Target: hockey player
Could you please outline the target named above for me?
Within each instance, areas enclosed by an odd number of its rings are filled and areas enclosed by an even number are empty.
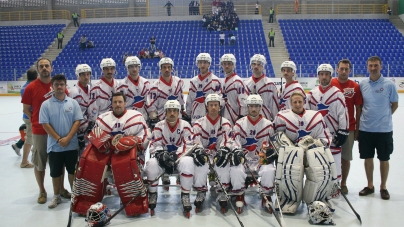
[[[274,134],[274,130],[272,122],[264,117],[260,112],[263,107],[263,99],[258,95],[249,95],[246,101],[248,111],[248,115],[238,120],[233,128],[233,136],[234,144],[233,157],[231,160],[231,165],[230,174],[232,186],[232,192],[238,194],[236,197],[236,205],[240,214],[244,203],[245,180],[247,176],[245,168],[242,164],[246,161],[251,169],[256,171],[261,178],[261,185],[267,199],[271,201],[270,193],[272,192],[274,186],[275,176],[275,167],[273,161],[264,165],[259,165],[259,153],[263,148],[269,139]],[[262,204],[263,206],[266,200],[262,197]]]
[[[98,116],[106,112],[111,110],[111,106],[112,94],[116,92],[118,87],[119,87],[119,83],[114,77],[116,73],[116,65],[115,61],[111,58],[106,58],[101,61],[100,66],[103,72],[103,76],[94,86],[91,90],[90,95],[90,103],[88,109],[89,119],[88,117],[90,126],[92,126],[96,120]]]
[[[136,110],[140,112],[143,116],[147,123],[148,117],[146,109],[146,98],[149,92],[150,87],[150,83],[143,77],[139,75],[139,73],[142,67],[141,62],[138,57],[134,56],[127,57],[125,62],[125,66],[129,74],[126,78],[120,81],[120,85],[117,90],[123,92],[125,95],[127,100],[127,104],[126,108]]]
[[[306,103],[308,109],[319,111],[322,115],[330,132],[333,137],[330,147],[337,169],[337,174],[339,181],[341,178],[341,147],[347,139],[349,132],[348,130],[349,126],[348,114],[344,95],[339,89],[331,84],[333,69],[331,65],[327,64],[322,64],[317,68],[317,72],[320,86],[314,88],[308,93]],[[332,196],[334,197],[339,195],[339,190]]]
[[[172,59],[165,57],[160,60],[158,64],[161,72],[161,76],[151,85],[149,94],[147,97],[147,110],[149,114],[150,124],[152,129],[157,122],[165,119],[165,112],[164,107],[165,103],[169,100],[176,100],[180,103],[181,107],[181,111],[186,109],[184,107],[183,88],[184,84],[183,80],[176,76],[172,76],[171,73],[173,71],[174,63]],[[181,118],[181,112],[180,115]]]
[[[84,136],[87,131],[89,126],[88,119],[88,114],[87,110],[90,102],[90,90],[91,88],[89,83],[91,78],[92,70],[90,66],[86,64],[79,64],[76,68],[75,72],[78,82],[75,86],[70,88],[68,91],[68,96],[74,99],[78,102],[82,112],[83,118],[80,125],[77,135],[79,144],[80,154],[83,152],[85,145],[85,141]]]
[[[272,121],[278,112],[279,110],[279,106],[278,91],[273,81],[264,74],[263,73],[265,66],[267,62],[264,56],[260,54],[255,54],[250,60],[250,67],[253,72],[252,76],[246,80],[244,82],[248,91],[250,95],[252,94],[256,94],[260,95],[263,101],[263,105],[261,110],[262,116],[271,121]]]
[[[295,63],[292,61],[286,61],[282,63],[280,68],[282,73],[283,77],[286,81],[286,82],[285,86],[281,85],[280,96],[280,110],[284,110],[289,109],[291,108],[289,99],[292,93],[296,92],[300,92],[305,95],[304,89],[302,87],[297,80],[294,80],[294,77],[297,70]]]
[[[224,111],[222,116],[230,121],[233,126],[237,120],[243,117],[247,114],[247,110],[245,105],[245,101],[248,95],[248,93],[242,80],[234,71],[236,64],[236,59],[233,54],[224,54],[220,59],[220,63],[226,76],[223,89],[223,97],[225,104]]]
[[[200,71],[200,74],[191,79],[189,89],[189,93],[186,102],[186,115],[190,117],[192,125],[197,119],[205,116],[206,114],[205,99],[208,95],[213,93],[221,95],[222,91],[222,83],[216,75],[209,71],[209,68],[212,62],[211,56],[207,53],[200,53],[196,58],[196,64]]]
[[[145,170],[149,184],[149,207],[151,210],[151,215],[154,215],[154,210],[156,206],[157,198],[157,188],[158,180],[153,182],[153,180],[165,171],[168,174],[172,174],[177,165],[177,159],[192,146],[193,140],[193,133],[189,123],[179,118],[181,107],[180,103],[176,100],[169,100],[164,104],[165,119],[157,123],[153,131],[149,151],[153,157],[148,160]],[[178,170],[180,175],[181,189],[181,199],[183,206],[185,215],[189,217],[192,207],[190,201],[190,192],[193,182],[194,174],[201,174],[195,172],[195,165],[192,157],[188,156],[183,156],[178,162]]]
[[[222,98],[217,94],[210,94],[206,97],[205,102],[207,113],[204,117],[197,119],[193,125],[194,137],[194,142],[199,145],[198,150],[201,146],[201,151],[207,154],[211,162],[216,155],[218,150],[224,146],[231,147],[230,140],[232,128],[230,122],[219,114],[222,105]],[[199,211],[205,198],[207,189],[206,182],[206,175],[209,171],[208,163],[203,164],[198,164],[200,157],[197,157],[197,152],[194,152],[196,161],[195,173],[199,172],[204,174],[195,174],[194,179],[194,187],[198,192],[194,204],[196,208],[195,212]],[[230,183],[230,174],[229,176],[230,164],[220,168],[215,165],[214,169],[219,174],[221,183],[226,187],[228,187]],[[227,208],[227,201],[224,194],[219,199],[219,203],[222,208]]]

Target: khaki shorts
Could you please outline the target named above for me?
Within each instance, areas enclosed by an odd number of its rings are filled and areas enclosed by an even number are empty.
[[[30,119],[27,119],[23,118],[23,120],[26,126],[26,130],[25,143],[28,144],[32,145],[33,144],[32,127],[32,122],[31,124]]]
[[[48,156],[47,149],[47,139],[48,135],[47,134],[43,135],[37,135],[33,134],[33,139],[32,158],[32,162],[35,166],[35,168],[39,171],[45,171]]]
[[[353,146],[354,142],[354,132],[356,131],[349,131],[348,139],[347,140],[342,146],[342,150],[341,155],[342,159],[347,160],[353,160],[352,155]]]

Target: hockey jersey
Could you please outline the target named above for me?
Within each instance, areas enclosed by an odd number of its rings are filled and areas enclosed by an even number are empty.
[[[329,147],[331,143],[331,136],[323,117],[320,112],[312,110],[304,110],[303,114],[298,114],[294,113],[291,109],[287,109],[279,112],[275,118],[274,125],[275,131],[283,131],[286,135],[292,142],[296,143],[303,137],[309,135],[315,139],[320,139],[325,146]]]
[[[261,115],[254,121],[249,115],[242,118],[236,122],[233,128],[233,139],[234,141],[233,148],[238,148],[243,149],[246,155],[246,159],[251,162],[250,166],[255,169],[258,165],[259,159],[259,153],[262,148],[264,141],[268,141],[270,137],[274,134],[274,130],[272,122]]]
[[[146,121],[148,120],[148,115],[146,109],[146,99],[149,92],[150,87],[150,83],[144,78],[140,76],[139,76],[137,81],[135,81],[129,76],[126,77],[126,78],[120,81],[120,85],[117,89],[118,91],[123,92],[126,96],[126,108],[129,109],[137,110],[138,111],[142,114]]]
[[[186,102],[186,111],[187,115],[191,117],[191,122],[194,123],[198,119],[204,117],[206,114],[205,99],[208,95],[213,93],[221,95],[222,91],[222,83],[217,76],[216,76],[210,72],[203,78],[199,73],[199,75],[191,79],[189,89],[189,93]]]
[[[249,94],[256,94],[260,95],[263,101],[263,105],[261,109],[261,112],[266,119],[272,121],[278,112],[279,110],[279,106],[278,91],[273,81],[264,74],[260,78],[256,78],[253,76],[244,81]]]
[[[175,152],[178,156],[180,155],[192,146],[193,142],[193,132],[189,123],[183,120],[178,119],[174,127],[171,127],[167,121],[163,120],[157,123],[152,133],[151,142],[149,150],[150,154],[154,154],[158,150],[166,150],[170,152]]]
[[[111,110],[112,98],[112,94],[116,92],[117,92],[117,88],[119,87],[119,82],[115,79],[114,78],[110,84],[103,76],[94,86],[91,90],[90,95],[90,102],[88,110],[89,117],[89,121],[94,122],[95,122],[98,116],[106,112]]]
[[[291,95],[295,92],[301,92],[304,96],[305,94],[305,92],[301,85],[298,81],[294,81],[288,84],[285,84],[282,88],[279,99],[280,106],[280,110],[282,110],[291,109],[290,98]]]
[[[76,100],[78,103],[81,109],[83,115],[83,119],[80,124],[79,131],[83,132],[87,129],[88,125],[88,108],[90,101],[90,85],[87,85],[87,87],[83,87],[80,83],[77,83],[76,85],[68,90],[68,96]]]
[[[175,100],[179,101],[180,105],[184,106],[183,88],[184,84],[183,80],[175,76],[171,76],[170,82],[167,82],[160,76],[159,80],[157,80],[151,85],[149,94],[146,101],[147,107],[147,112],[150,113],[156,111],[159,119],[164,121],[165,117],[164,104],[169,100]]]
[[[239,76],[235,72],[233,74],[225,78],[223,90],[223,98],[225,103],[223,117],[229,120],[232,125],[234,125],[239,116],[247,116],[247,108],[245,102],[246,98],[247,100],[248,93],[243,82]]]

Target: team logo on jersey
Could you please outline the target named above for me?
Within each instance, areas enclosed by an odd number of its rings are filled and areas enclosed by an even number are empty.
[[[298,138],[303,138],[305,136],[310,135],[311,132],[310,132],[303,130],[298,130]]]
[[[209,142],[208,146],[210,147],[212,145],[216,145],[217,139],[216,137],[212,137],[214,138],[209,138]]]
[[[318,111],[319,112],[323,115],[321,116],[325,116],[328,115],[329,112],[328,107],[329,109],[329,105],[326,105],[322,103],[318,103],[317,105]]]
[[[177,151],[178,147],[174,145],[166,145],[168,152],[170,152]]]
[[[204,103],[205,99],[205,95],[203,91],[198,91],[197,90],[196,95],[195,101],[198,103]]]
[[[169,96],[168,96],[167,100],[177,100],[177,96],[171,95]]]
[[[286,101],[288,100],[281,98],[280,101],[280,109],[282,110],[286,109]]]
[[[355,94],[354,89],[355,88],[344,88],[343,91],[344,96],[347,98],[353,98],[354,94]]]
[[[254,138],[246,138],[246,144],[242,147],[245,149],[249,151],[250,152],[252,152],[256,150],[257,148],[257,142],[259,141]]]
[[[143,107],[145,102],[144,103],[144,98],[140,96],[135,96],[133,99],[132,107],[133,106],[137,108],[141,108]]]
[[[198,88],[202,88],[202,84],[200,84],[199,83]]]

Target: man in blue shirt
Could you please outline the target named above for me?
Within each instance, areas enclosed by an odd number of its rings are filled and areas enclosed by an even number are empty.
[[[398,107],[398,94],[396,86],[391,80],[384,78],[381,74],[382,64],[381,59],[377,56],[372,56],[367,61],[367,68],[370,74],[369,79],[362,80],[360,83],[360,88],[363,98],[362,113],[360,118],[359,135],[358,139],[360,158],[365,160],[365,168],[368,184],[363,190],[359,192],[359,196],[365,196],[374,193],[373,176],[373,172],[374,166],[373,162],[375,151],[377,151],[377,157],[380,161],[381,180],[380,191],[382,199],[388,200],[390,197],[386,187],[386,182],[388,177],[390,156],[393,151],[393,130],[392,115]]]
[[[47,133],[48,134],[47,143],[47,152],[49,156],[50,175],[52,179],[54,193],[54,197],[48,206],[50,208],[55,208],[61,202],[60,191],[60,187],[65,166],[68,173],[68,178],[71,188],[73,181],[76,161],[78,156],[78,142],[76,134],[79,128],[83,116],[79,105],[77,101],[67,96],[65,93],[67,83],[64,75],[55,75],[51,80],[52,87],[54,91],[53,97],[43,102],[40,111],[39,122]]]

